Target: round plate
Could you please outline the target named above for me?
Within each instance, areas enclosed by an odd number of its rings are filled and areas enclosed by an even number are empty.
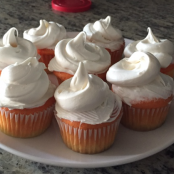
[[[166,121],[161,127],[155,130],[147,132],[137,132],[126,128],[120,125],[116,138],[115,142],[111,148],[104,152],[98,154],[90,155],[85,154],[81,154],[74,152],[66,147],[62,141],[59,130],[58,125],[54,119],[51,126],[46,132],[39,136],[34,138],[25,139],[15,138],[8,136],[0,132],[0,148],[1,148],[9,152],[24,158],[34,161],[47,164],[54,165],[58,166],[83,168],[104,167],[118,165],[127,163],[139,160],[154,154],[162,150],[170,145],[174,142],[174,137],[172,133],[174,130],[174,119],[173,115],[174,111],[174,104],[173,102]],[[56,80],[54,76],[50,74],[50,80],[56,82]],[[78,33],[70,33],[69,37]],[[131,41],[126,39],[125,39],[126,43]]]

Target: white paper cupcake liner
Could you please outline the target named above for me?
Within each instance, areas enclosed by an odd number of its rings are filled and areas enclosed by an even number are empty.
[[[9,135],[16,137],[31,137],[36,136],[40,134],[46,130],[50,124],[53,116],[54,115],[53,110],[54,112],[54,105],[52,105],[45,110],[41,112],[37,112],[33,114],[26,115],[18,113],[14,113],[10,110],[7,111],[2,108],[0,108],[0,127],[1,131]]]
[[[123,104],[123,116],[121,122],[125,127],[136,130],[145,131],[152,130],[162,125],[165,121],[171,104],[169,104],[163,107],[157,108],[146,109],[136,108],[130,106],[126,104]]]
[[[107,149],[113,144],[119,125],[122,114],[120,114],[118,118],[113,121],[114,122],[107,123],[107,126],[101,126],[98,128],[84,128],[82,129],[79,125],[78,129],[77,127],[74,127],[64,122],[59,118],[56,115],[56,119],[58,123],[60,130],[62,138],[65,144],[71,149],[77,152],[84,153],[90,153],[88,154],[98,153],[103,151]]]

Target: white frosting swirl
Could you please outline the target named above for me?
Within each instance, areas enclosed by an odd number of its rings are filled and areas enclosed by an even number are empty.
[[[119,115],[121,108],[121,100],[112,93],[109,89],[108,85],[99,78],[97,76],[89,74],[89,76],[87,73],[84,67],[83,63],[79,63],[79,66],[77,71],[73,77],[65,81],[59,86],[58,87],[54,95],[57,102],[56,105],[57,116],[60,118],[64,118],[73,121],[78,121],[90,124],[96,124],[104,122],[110,120],[110,117],[115,107],[116,107],[116,114],[114,118],[112,119],[114,119]]]
[[[122,37],[122,34],[120,30],[116,28],[114,28],[111,24],[111,17],[109,16],[107,16],[106,19],[99,19],[101,20],[94,22],[96,23],[88,23],[83,29],[83,31],[85,31],[87,35],[87,39],[91,42],[92,42],[100,46],[105,48],[109,48],[112,52],[113,51],[117,50],[124,41]]]
[[[173,43],[166,39],[164,39],[160,40],[156,38],[152,32],[151,28],[148,28],[148,34],[145,39],[137,41],[131,43],[125,48],[124,53],[125,57],[129,57],[131,56],[133,52],[138,51],[150,52],[152,54],[158,59],[160,63],[162,68],[166,68],[167,67],[173,62],[174,52],[174,47]]]
[[[160,73],[160,65],[158,61],[152,54],[143,52],[134,52],[130,58],[125,58],[114,65],[109,69],[106,76],[107,80],[113,84],[112,87],[113,91],[121,97],[123,101],[129,105],[133,103],[138,103],[139,101],[156,99],[159,98],[167,99],[169,97],[173,94],[174,87],[174,83],[172,78],[171,77],[164,74]]]
[[[49,98],[53,96],[55,88],[55,86],[51,84],[49,80],[47,75],[44,70],[45,69],[45,65],[43,63],[39,63],[36,58],[28,58],[28,59],[21,63],[17,63],[10,65],[2,70],[1,76],[0,79],[0,106],[3,107],[7,107],[11,109],[16,109],[31,108],[40,106],[44,104]]]
[[[1,70],[7,66],[13,64],[17,62],[19,63],[24,61],[25,60],[30,57],[37,57],[38,60],[41,57],[37,54],[37,50],[33,43],[29,41],[22,38],[18,37],[18,30],[15,28],[10,28],[5,34],[1,40],[0,38],[0,70]]]
[[[50,62],[48,66],[49,71],[54,71],[65,72],[74,75],[78,67],[79,62],[83,62],[88,73],[97,74],[99,74],[105,72],[108,68],[111,63],[111,61],[110,54],[105,49],[98,46],[92,43],[86,42],[86,36],[84,32],[80,32],[75,38],[71,39],[65,39],[61,41],[56,45],[55,50],[55,56]]]
[[[37,28],[32,28],[28,30],[24,31],[23,36],[25,39],[29,40],[34,43],[34,44],[37,48],[38,49],[43,49],[45,48],[54,49],[55,45],[57,44],[57,42],[65,38],[66,36],[66,29],[61,25],[57,23],[53,22],[48,22],[45,20],[40,20],[40,26]]]
[[[174,92],[173,90],[174,88],[174,84],[173,80],[170,76],[160,73],[159,74],[152,82],[143,86],[125,87],[121,86],[113,85],[112,86],[113,91],[120,96],[123,101],[129,105],[138,103],[141,101],[148,101],[159,98],[166,99],[171,96]]]
[[[115,64],[110,67],[106,75],[107,81],[108,81],[113,84],[124,86],[135,86],[144,85],[154,80],[155,77],[159,74],[160,70],[160,66],[159,62],[153,55],[149,53],[139,52],[134,52],[131,56],[130,58],[125,58],[121,60]]]

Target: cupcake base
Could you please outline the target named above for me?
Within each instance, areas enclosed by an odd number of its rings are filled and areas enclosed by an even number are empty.
[[[36,108],[28,109],[17,109],[9,110],[9,109],[5,107],[1,107],[0,110],[0,130],[6,134],[14,137],[25,138],[34,137],[39,135],[43,133],[50,125],[54,114],[53,111],[54,111],[55,99],[52,97],[42,106]]]
[[[47,68],[47,69],[44,70],[48,73],[52,73],[48,70],[48,65],[51,59],[54,58],[55,54],[54,56],[54,50],[52,49],[37,49],[38,54],[41,56],[39,60],[39,62],[40,62],[44,63]]]
[[[58,83],[59,85],[64,81],[74,76],[72,75],[67,73],[54,71],[53,70],[53,74],[57,77]]]
[[[164,105],[165,106],[159,106],[157,107],[158,103],[155,107],[153,107],[153,103],[149,108],[145,106],[144,108],[139,108],[134,106],[130,106],[124,103],[123,104],[123,116],[121,122],[124,126],[130,129],[138,131],[149,131],[157,128],[161,126],[165,121],[166,120],[170,105],[171,105],[171,102],[169,102]],[[172,100],[171,96],[170,99]]]
[[[111,65],[112,65],[121,60],[122,59],[122,55],[124,50],[125,45],[125,41],[120,47],[118,50],[112,51],[110,49],[106,48],[106,50],[110,53],[111,57]]]
[[[78,122],[74,121],[70,121],[65,119],[61,119],[56,116],[57,121],[59,126],[62,138],[65,144],[71,149],[76,152],[77,152],[85,154],[92,154],[101,152],[106,150],[111,147],[111,146],[114,142],[117,132],[122,114],[122,110],[119,115],[114,121],[93,125]]]
[[[164,74],[168,75],[173,78],[174,76],[174,63],[170,64],[167,68],[161,68],[161,70],[160,71]]]

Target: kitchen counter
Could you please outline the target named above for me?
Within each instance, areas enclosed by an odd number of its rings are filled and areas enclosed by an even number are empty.
[[[78,32],[82,30],[85,24],[92,22],[110,15],[112,18],[112,22],[113,26],[118,27],[122,32],[124,37],[135,40],[144,38],[147,34],[147,27],[151,27],[153,31],[158,38],[166,38],[174,42],[174,22],[173,18],[174,14],[174,1],[170,0],[167,1],[163,0],[144,0],[140,1],[136,0],[129,1],[125,0],[92,0],[92,6],[90,10],[82,13],[66,13],[53,11],[51,7],[51,0],[24,0],[26,1],[19,0],[11,1],[1,0],[0,11],[0,37],[2,37],[7,30],[12,27],[16,27],[19,32],[19,36],[22,36],[24,30],[39,26],[39,19],[45,19],[51,21],[57,22],[65,26],[68,31],[74,31]],[[116,166],[101,168],[96,168],[94,169],[90,168],[86,169],[82,168],[70,168],[48,165],[28,160],[22,158],[0,149],[0,174],[43,174],[56,174],[60,173],[65,174],[85,174],[89,173],[96,174],[145,174],[174,173],[174,145],[171,146],[156,154],[141,160],[127,164]]]

